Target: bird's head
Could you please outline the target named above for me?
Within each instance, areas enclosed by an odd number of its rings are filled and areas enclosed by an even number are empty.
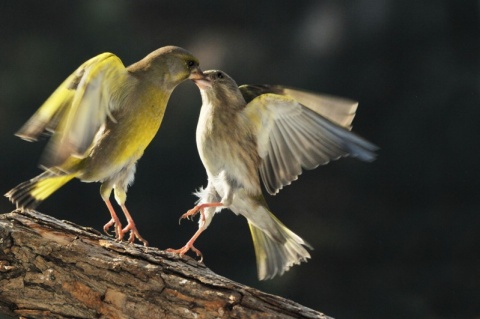
[[[182,48],[174,46],[165,46],[150,53],[143,59],[128,68],[128,70],[137,74],[142,74],[155,83],[157,83],[163,87],[172,89],[186,79],[199,79],[204,77],[202,70],[199,67],[199,62],[197,58],[193,56],[190,52]]]
[[[210,70],[203,72],[204,77],[199,79],[194,80],[195,83],[200,89],[204,102],[208,101],[212,102],[216,105],[245,105],[245,101],[240,91],[236,82],[229,75],[222,71],[218,70]],[[216,103],[215,101],[218,101],[222,103]]]

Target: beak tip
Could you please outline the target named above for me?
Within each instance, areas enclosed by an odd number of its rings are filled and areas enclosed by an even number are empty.
[[[192,72],[189,77],[190,81],[191,80],[202,90],[209,88],[213,87],[212,86],[210,81],[200,68],[195,69],[197,70],[192,71]]]
[[[193,69],[189,76],[189,80],[190,79],[195,81],[196,80],[205,78],[205,76],[200,68],[198,68],[194,70]]]

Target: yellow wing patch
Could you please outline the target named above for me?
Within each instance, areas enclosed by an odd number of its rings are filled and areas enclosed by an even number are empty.
[[[102,53],[84,63],[63,82],[15,135],[29,141],[35,141],[43,131],[50,131],[54,134],[46,148],[41,165],[47,168],[60,165],[69,157],[73,155],[81,157],[90,146],[95,136],[109,116],[114,122],[112,113],[118,107],[118,103],[113,103],[111,99],[115,90],[121,90],[122,77],[129,75],[120,59],[112,53]]]

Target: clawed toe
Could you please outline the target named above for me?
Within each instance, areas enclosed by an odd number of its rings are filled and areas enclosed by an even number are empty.
[[[119,221],[115,221],[114,219],[111,219],[109,222],[104,225],[103,229],[105,234],[111,237],[113,237],[117,240],[121,241],[123,237],[123,235],[121,225]],[[109,229],[112,227],[113,226],[114,226],[115,232],[115,234],[110,233]]]
[[[189,210],[181,216],[179,220],[179,224],[180,224],[182,219],[194,220],[193,219],[193,217],[201,210],[198,207],[198,206],[195,207]],[[203,217],[203,212],[202,215]]]
[[[148,246],[148,242],[141,236],[136,228],[134,221],[124,203],[119,203],[125,216],[127,220],[127,225],[123,229],[119,219],[108,198],[105,198],[105,202],[112,218],[108,223],[104,225],[103,230],[107,235],[112,236],[109,231],[110,227],[115,226],[115,241],[121,242],[124,236],[128,232],[130,232],[128,243],[133,244],[136,238],[145,245],[143,246]]]
[[[129,237],[127,241],[128,243],[133,244],[136,238],[145,245],[143,246],[148,246],[148,242],[140,235],[134,224],[130,223],[126,225],[126,227],[122,229],[120,222],[115,222],[112,218],[108,223],[104,225],[103,229],[106,234],[111,237],[114,237],[117,242],[121,242],[126,234],[129,233]],[[109,230],[113,225],[115,229],[115,235],[110,232]]]
[[[130,233],[129,237],[127,241],[129,244],[133,244],[135,240],[136,239],[137,239],[141,242],[142,242],[145,247],[148,246],[148,241],[145,240],[139,233],[135,226],[135,225],[128,224],[125,228],[121,230],[122,236],[128,232]]]
[[[170,248],[166,250],[168,252],[177,254],[181,256],[181,257],[186,254],[189,250],[191,250],[200,258],[198,261],[198,262],[202,262],[203,260],[203,254],[196,248],[192,245],[188,245],[188,244],[183,247],[179,249],[174,249]]]

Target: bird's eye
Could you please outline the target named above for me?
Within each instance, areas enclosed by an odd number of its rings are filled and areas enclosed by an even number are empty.
[[[224,77],[222,72],[218,72],[217,74],[217,78],[223,79]]]
[[[195,61],[191,60],[190,59],[187,63],[188,67],[193,67],[195,65]]]

